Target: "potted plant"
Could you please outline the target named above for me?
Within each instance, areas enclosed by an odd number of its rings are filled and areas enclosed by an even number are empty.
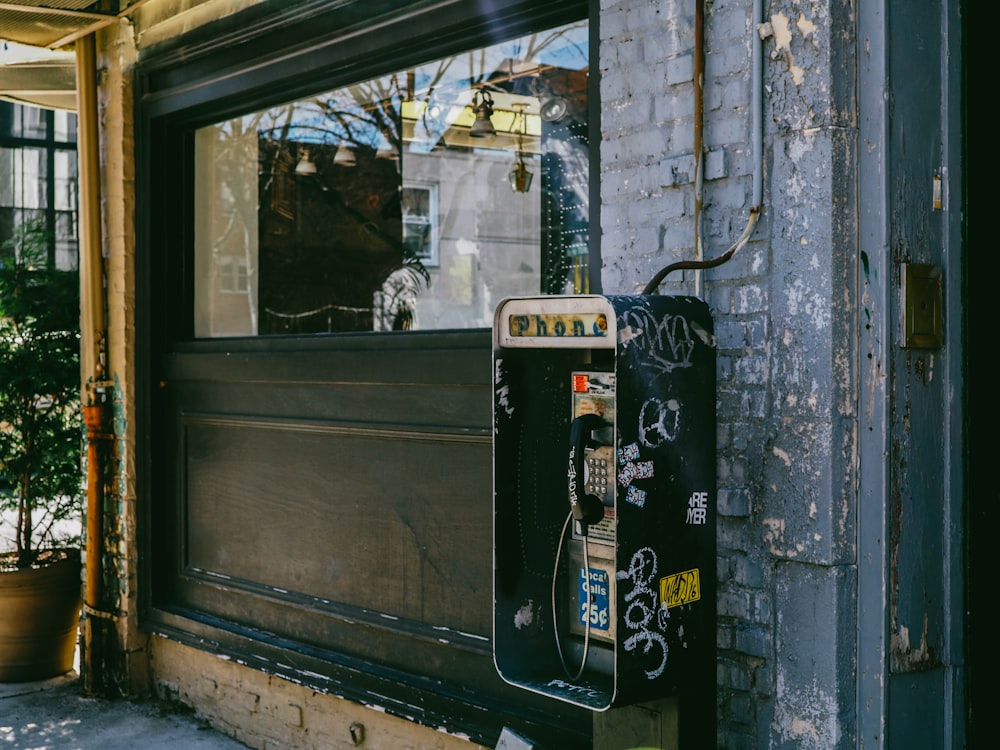
[[[79,289],[77,272],[56,269],[49,263],[47,235],[38,221],[17,226],[11,240],[0,246],[0,682],[44,679],[72,669],[81,604],[79,519],[82,515],[79,338]]]

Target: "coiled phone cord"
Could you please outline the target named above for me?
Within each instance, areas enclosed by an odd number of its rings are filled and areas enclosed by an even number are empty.
[[[569,512],[559,537],[554,566],[551,589],[553,628],[559,658],[566,675],[573,681],[579,679],[583,672],[587,662],[589,646],[590,626],[590,605],[591,601],[589,571],[589,540],[585,532],[583,540],[583,553],[587,600],[587,613],[585,617],[583,654],[579,669],[574,676],[567,665],[563,652],[559,634],[557,610],[557,589],[556,585],[562,548],[568,528],[573,517],[573,513]]]

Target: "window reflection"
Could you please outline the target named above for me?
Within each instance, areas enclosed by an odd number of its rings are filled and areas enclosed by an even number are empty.
[[[587,109],[587,28],[584,22],[545,31],[202,128],[196,132],[196,227],[195,336],[224,336],[489,327],[496,302],[506,295],[587,291],[589,240]],[[478,137],[473,104],[487,95],[492,103],[492,134]]]

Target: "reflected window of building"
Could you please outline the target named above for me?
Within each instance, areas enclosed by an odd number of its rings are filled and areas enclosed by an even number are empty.
[[[587,293],[590,263],[588,101],[588,29],[585,21],[520,37],[202,127],[195,132],[195,336],[206,337],[490,327],[495,305],[505,296],[545,293]]]
[[[402,188],[402,196],[403,243],[406,252],[427,266],[439,266],[439,260],[437,240],[438,220],[437,198],[438,194],[437,185],[425,185],[405,184]]]

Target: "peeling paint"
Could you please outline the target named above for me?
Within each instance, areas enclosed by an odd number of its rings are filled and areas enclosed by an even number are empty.
[[[822,750],[840,746],[843,734],[838,720],[838,699],[821,688],[815,680],[809,686],[796,684],[793,688],[785,685],[784,676],[779,673],[776,683],[777,702],[773,726],[783,741],[792,743],[803,750]]]
[[[788,17],[780,13],[771,16],[770,24],[775,42],[775,53],[783,53],[795,86],[801,86],[805,78],[805,69],[795,63],[794,56],[791,51],[792,30]],[[801,17],[798,25],[801,31],[802,25]]]
[[[790,51],[791,36],[792,36],[788,17],[781,13],[771,16],[770,26],[774,41],[776,51]]]
[[[816,742],[820,740],[820,734],[814,724],[800,718],[794,717],[790,721],[791,734],[795,737],[799,739],[807,737]]]
[[[764,540],[768,544],[771,554],[778,557],[794,558],[800,550],[796,549],[784,549],[785,542],[784,537],[786,523],[784,519],[770,518],[762,520],[765,527]]]
[[[891,649],[901,668],[911,668],[936,663],[934,649],[930,647],[928,642],[929,624],[929,616],[925,611],[922,631],[920,637],[919,645],[915,648],[911,645],[909,628],[905,625],[900,624],[897,631],[891,634]]]
[[[772,453],[783,461],[787,468],[791,466],[791,458],[787,452],[777,447],[772,447]]]
[[[803,37],[807,37],[811,34],[815,34],[817,27],[812,21],[808,19],[801,13],[796,25]]]

